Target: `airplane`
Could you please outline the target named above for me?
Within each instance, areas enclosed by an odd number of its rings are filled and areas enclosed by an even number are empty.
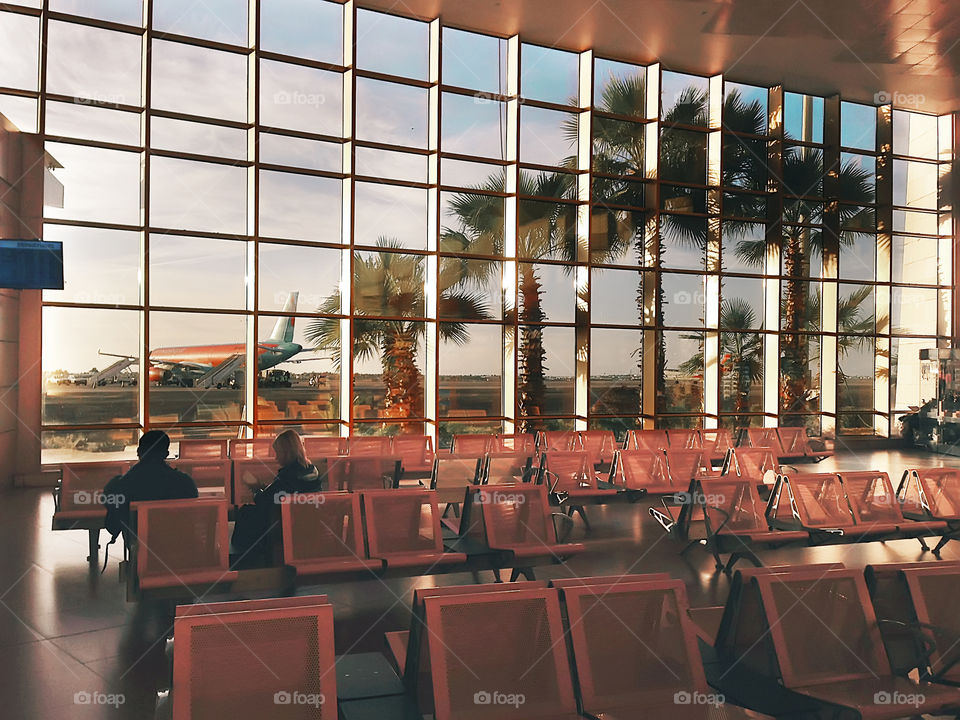
[[[215,345],[166,347],[153,350],[149,356],[149,380],[152,384],[190,386],[208,375],[210,384],[219,387],[233,384],[234,371],[242,366],[246,353],[246,345],[242,343]],[[257,372],[271,368],[292,358],[304,349],[301,345],[293,342],[295,319],[292,315],[296,312],[299,292],[291,292],[283,309],[286,316],[278,318],[271,335],[257,346]],[[135,357],[100,352],[101,355],[121,358],[111,369],[120,365],[128,366],[137,362]],[[213,370],[221,370],[213,378]]]

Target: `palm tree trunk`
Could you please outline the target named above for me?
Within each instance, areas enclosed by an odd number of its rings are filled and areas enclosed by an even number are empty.
[[[518,388],[520,416],[520,432],[542,429],[543,423],[535,418],[543,414],[545,402],[544,361],[546,353],[543,344],[543,334],[542,327],[538,325],[525,325],[521,330],[518,352],[519,368]],[[525,264],[521,266],[519,293],[522,306],[520,318],[520,322],[543,321],[546,317],[542,309],[542,291],[541,284],[532,265]]]
[[[382,344],[382,378],[385,389],[385,395],[383,417],[394,419],[404,419],[414,417],[423,417],[424,413],[422,374],[416,363],[416,340],[414,332],[406,327],[399,327],[385,334]]]
[[[804,274],[804,244],[810,240],[804,237],[809,231],[802,228],[796,236],[788,236],[785,251],[784,271],[787,277],[784,316],[784,332],[781,336],[781,350],[786,372],[782,369],[780,375],[780,389],[782,408],[793,410],[800,406],[807,389],[804,369],[806,365],[805,356],[807,348],[807,338],[798,333],[805,315],[807,298],[803,280],[799,279]]]

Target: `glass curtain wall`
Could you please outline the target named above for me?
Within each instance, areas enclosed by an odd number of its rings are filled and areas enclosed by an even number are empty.
[[[43,133],[52,174],[62,187],[45,208],[45,237],[65,243],[66,288],[43,294],[43,461],[128,454],[140,431],[154,426],[182,436],[243,436],[292,427],[316,434],[428,432],[445,444],[453,433],[571,428],[806,426],[811,434],[890,434],[897,416],[918,402],[918,350],[949,344],[953,277],[950,210],[938,189],[950,170],[952,120],[884,106],[876,107],[647,66],[441,26],[438,21],[375,12],[336,2],[223,0],[208,10],[173,0],[120,3],[41,0],[5,4],[0,13],[0,111],[23,131]]]

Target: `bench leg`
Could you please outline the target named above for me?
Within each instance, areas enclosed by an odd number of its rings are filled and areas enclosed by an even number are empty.
[[[526,580],[535,581],[536,579],[534,571],[532,567],[514,567],[511,573],[510,582],[515,582],[522,575]]]
[[[952,538],[948,535],[944,535],[932,551],[934,555],[938,555],[940,551]]]
[[[494,568],[493,571],[494,576],[496,584],[497,583],[501,583],[503,582],[501,576],[500,569],[498,568]]]
[[[930,549],[925,540],[923,537],[919,537],[917,538],[921,545],[923,551],[929,551]]]
[[[88,530],[88,552],[87,561],[96,564],[98,563],[99,542],[100,528],[92,528]]]
[[[585,507],[581,505],[582,506],[577,506],[571,509],[576,511],[581,517],[584,523],[586,531],[591,531],[591,526],[587,515]]]

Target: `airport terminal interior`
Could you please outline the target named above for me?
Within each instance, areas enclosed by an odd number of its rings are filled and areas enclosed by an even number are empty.
[[[960,182],[960,0],[13,0],[0,6],[0,544],[0,718],[474,720],[960,717],[960,429]]]

